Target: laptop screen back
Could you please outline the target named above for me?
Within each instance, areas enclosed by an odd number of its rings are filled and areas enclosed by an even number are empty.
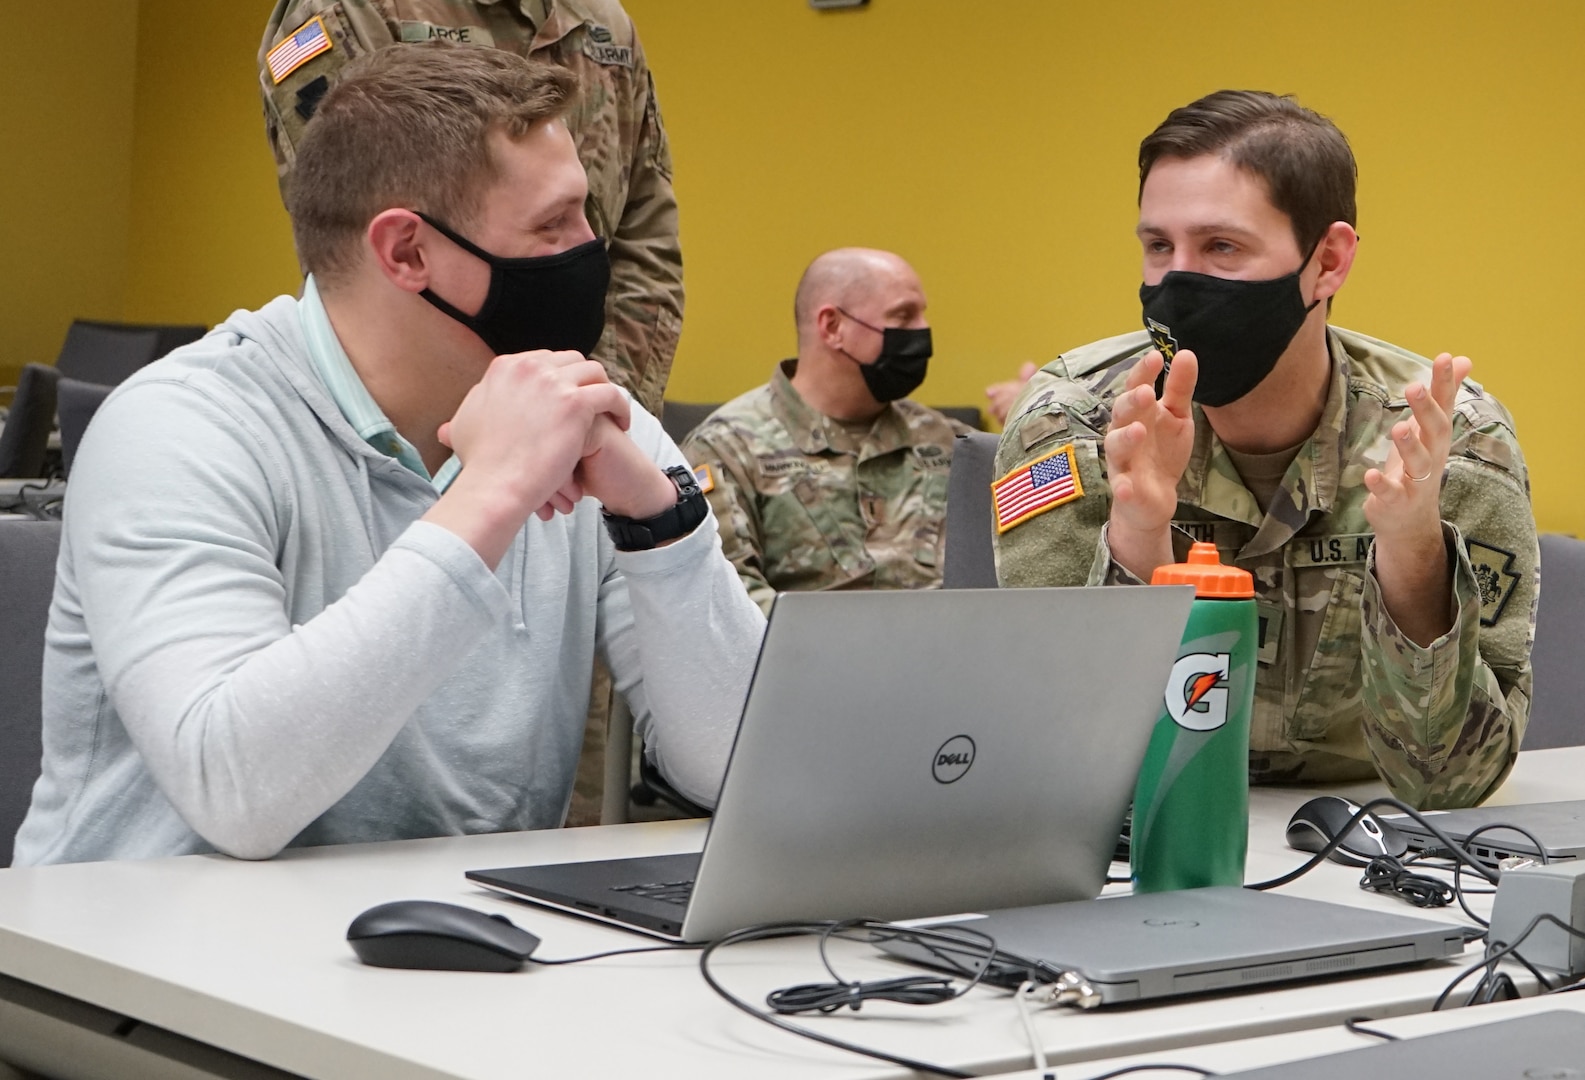
[[[1193,597],[1186,587],[783,593],[776,603],[684,924],[684,938],[697,941],[748,925],[778,920],[871,916],[894,919],[1094,897],[1102,885]]]

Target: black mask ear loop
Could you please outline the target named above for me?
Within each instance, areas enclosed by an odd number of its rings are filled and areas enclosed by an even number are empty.
[[[480,334],[480,321],[487,317],[497,299],[498,285],[498,276],[495,272],[496,257],[421,210],[413,210],[418,217],[459,247],[486,263],[491,269],[490,285],[486,298],[477,315],[468,315],[427,287],[419,295],[445,314]]]

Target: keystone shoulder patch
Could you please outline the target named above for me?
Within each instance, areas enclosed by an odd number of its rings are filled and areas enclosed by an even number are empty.
[[[1511,571],[1516,555],[1503,549],[1469,538],[1466,542],[1467,551],[1480,591],[1481,607],[1480,624],[1488,627],[1495,624],[1501,615],[1519,580],[1519,576]]]

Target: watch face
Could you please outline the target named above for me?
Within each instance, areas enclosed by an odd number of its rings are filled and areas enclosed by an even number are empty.
[[[691,470],[683,466],[673,466],[665,469],[665,474],[670,477],[679,489],[679,493],[682,498],[687,498],[697,493],[701,494],[696,477]]]

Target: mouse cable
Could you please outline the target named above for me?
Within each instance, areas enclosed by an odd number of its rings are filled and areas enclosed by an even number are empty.
[[[536,956],[528,956],[527,963],[548,966],[555,966],[581,963],[610,957],[643,953],[682,951],[696,951],[705,947],[703,943],[676,943],[670,944],[620,949],[573,957],[544,959]]]
[[[707,944],[699,956],[700,973],[711,989],[735,1008],[784,1031],[833,1047],[926,1073],[957,1078],[971,1077],[969,1073],[846,1042],[783,1019],[787,1015],[812,1011],[828,1014],[844,1008],[858,1010],[866,1000],[886,1000],[904,1004],[930,1005],[955,1000],[983,982],[995,963],[1024,969],[1026,978],[1041,983],[1061,974],[999,950],[991,936],[965,926],[935,929],[861,919],[834,921],[770,923],[734,931]],[[769,1010],[760,1009],[733,994],[716,977],[709,963],[717,950],[731,945],[796,934],[817,936],[822,962],[834,981],[830,984],[805,984],[772,992],[766,998]],[[933,956],[964,976],[964,983],[956,986],[945,976],[920,976],[854,982],[844,979],[833,970],[825,945],[833,938],[871,943],[883,940],[907,942],[927,949]],[[1049,986],[1042,988],[1049,1002],[1061,1000]],[[973,967],[965,965],[964,955],[974,956]]]
[[[1157,1064],[1151,1063],[1144,1063],[1124,1067],[1091,1077],[1085,1080],[1105,1080],[1140,1072],[1171,1071],[1185,1072],[1201,1077],[1215,1077],[1217,1073],[1198,1066],[1166,1063]],[[1047,1072],[1045,1080],[1057,1080],[1056,1074]]]
[[[1434,836],[1454,857],[1494,885],[1498,875],[1463,850],[1435,824],[1414,808],[1394,798],[1378,797],[1365,802],[1331,840],[1304,863],[1293,871],[1270,880],[1244,886],[1255,891],[1265,891],[1285,885],[1303,876],[1326,860],[1329,855],[1338,848],[1351,829],[1377,807],[1389,807],[1409,816]]]

